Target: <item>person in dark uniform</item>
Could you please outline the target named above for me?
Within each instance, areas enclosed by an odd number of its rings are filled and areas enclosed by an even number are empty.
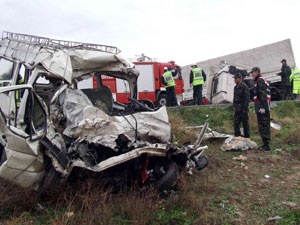
[[[251,73],[255,83],[254,90],[254,103],[255,111],[257,115],[257,119],[259,132],[263,142],[262,146],[257,149],[259,150],[264,150],[269,151],[270,149],[269,143],[271,138],[270,131],[270,103],[271,97],[269,83],[261,76],[260,69],[259,67],[253,67],[250,73]]]
[[[234,135],[237,136],[241,136],[240,127],[241,122],[243,126],[244,135],[242,135],[246,138],[250,138],[249,122],[249,118],[248,114],[249,108],[249,103],[250,95],[248,86],[242,81],[242,74],[238,73],[234,75],[234,77],[236,85],[234,88],[234,97],[233,101],[234,117]]]
[[[203,69],[199,68],[198,68],[196,64],[192,64],[194,65],[191,65],[192,69],[190,73],[190,86],[193,86],[193,94],[194,104],[197,105],[201,105],[202,103],[202,87],[206,80],[206,75]]]
[[[15,93],[16,104],[17,110],[20,106],[21,102],[21,98],[23,94],[23,91],[17,90]],[[22,76],[19,74],[18,73],[17,82],[16,84],[19,85],[24,84],[24,80]]]
[[[162,85],[163,83],[166,89],[167,99],[167,105],[165,106],[178,106],[176,95],[176,89],[175,91],[176,83],[173,77],[175,77],[177,73],[176,69],[175,71],[171,71],[171,68],[164,67],[164,73],[161,79]]]
[[[276,75],[281,75],[281,80],[282,100],[288,100],[292,99],[292,86],[289,78],[291,74],[291,69],[287,64],[286,59],[282,59],[281,62],[282,63],[281,72]]]

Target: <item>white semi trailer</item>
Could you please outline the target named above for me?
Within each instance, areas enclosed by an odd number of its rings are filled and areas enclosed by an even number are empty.
[[[275,75],[281,71],[281,60],[286,59],[289,66],[293,69],[295,66],[295,60],[292,47],[291,40],[287,39],[282,41],[247,50],[240,52],[196,63],[200,67],[208,74],[207,80],[203,88],[203,97],[206,99],[202,102],[208,102],[212,104],[229,103],[233,102],[233,93],[234,81],[232,78],[233,74],[229,73],[230,66],[233,66],[242,71],[246,77],[246,82],[251,83],[251,77],[247,77],[247,71],[249,72],[252,67],[256,66],[260,67],[263,78],[264,77],[268,80],[271,86],[272,96],[272,100],[280,100],[281,96],[280,97],[281,92],[280,88],[281,76]],[[182,67],[182,76],[184,80],[185,87],[184,100],[187,103],[192,97],[192,89],[189,89],[189,77],[191,68],[189,65]]]

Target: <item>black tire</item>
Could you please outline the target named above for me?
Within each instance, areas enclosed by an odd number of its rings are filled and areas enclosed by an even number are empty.
[[[167,106],[167,95],[163,93],[164,94],[160,94],[158,98],[158,103],[157,101],[158,106]]]
[[[52,165],[48,165],[47,169],[45,171],[43,179],[41,183],[39,191],[42,192],[46,190],[48,188],[56,185],[60,183],[61,177],[60,173],[56,171]]]
[[[179,171],[178,167],[176,163],[172,161],[168,161],[170,162],[166,162],[165,165],[160,164],[162,165],[159,167],[163,168],[163,172],[161,169],[160,173],[158,173],[154,176],[156,176],[158,180],[156,181],[155,186],[160,193],[161,193],[164,191],[168,191],[172,189],[176,183],[178,179],[179,175]]]
[[[200,157],[199,157],[196,163],[196,166],[197,170],[200,170],[204,168],[208,165],[209,161],[207,157],[206,156],[202,156]]]
[[[4,147],[0,144],[0,165],[2,165],[2,164],[6,159]]]
[[[189,106],[195,105],[194,99],[190,100],[189,101],[187,104]]]

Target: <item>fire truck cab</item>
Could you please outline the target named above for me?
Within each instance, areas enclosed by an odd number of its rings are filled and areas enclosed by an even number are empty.
[[[183,80],[181,76],[181,68],[173,61],[165,63],[155,61],[155,59],[150,59],[147,61],[133,61],[133,63],[140,74],[139,75],[137,86],[138,100],[143,101],[147,104],[149,100],[157,106],[162,106],[166,105],[167,99],[166,90],[164,86],[161,82],[162,76],[164,73],[164,68],[166,67],[172,70],[178,71],[175,77],[176,87],[176,94],[178,102],[181,102],[184,91],[184,84]],[[129,103],[128,97],[130,97],[130,93],[129,91],[127,82],[125,80],[104,76],[102,79],[103,85],[108,86],[112,92],[115,100],[120,103],[127,104]],[[97,82],[93,82],[95,88],[97,88],[96,83]]]

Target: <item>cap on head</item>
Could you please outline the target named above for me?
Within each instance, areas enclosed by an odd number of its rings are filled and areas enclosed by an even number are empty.
[[[285,62],[286,64],[286,59],[282,59],[281,62],[281,63]]]
[[[166,67],[164,67],[164,71],[168,70],[168,68]]]
[[[233,78],[235,79],[238,78],[242,78],[242,74],[241,73],[238,73],[234,74]]]
[[[260,68],[258,67],[253,67],[251,71],[249,72],[251,73],[255,72],[259,72],[260,74]]]
[[[197,66],[197,64],[195,63],[190,65],[192,66],[191,67]]]

